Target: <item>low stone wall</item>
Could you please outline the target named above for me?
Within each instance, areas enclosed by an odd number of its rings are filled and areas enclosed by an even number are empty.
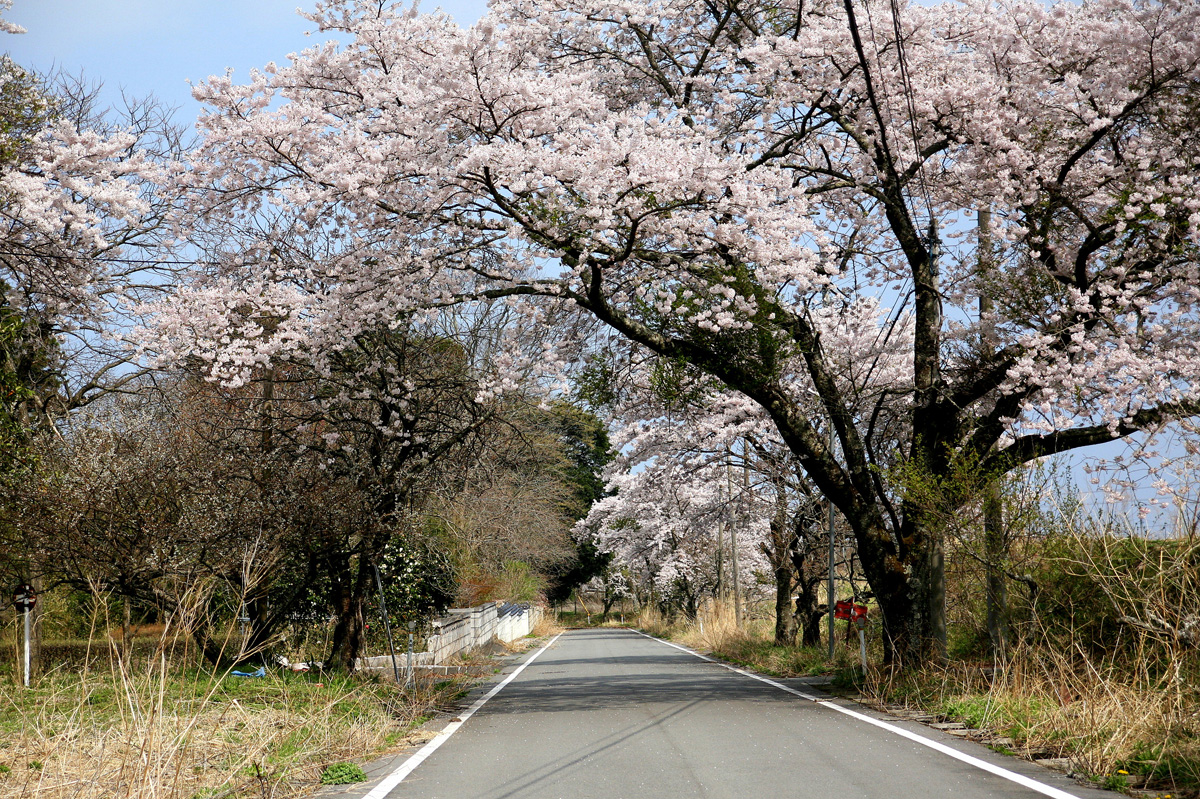
[[[543,611],[540,606],[524,603],[491,602],[477,607],[465,609],[452,609],[443,617],[433,623],[435,633],[429,637],[428,651],[434,654],[433,663],[441,663],[453,656],[482,646],[496,639],[506,643],[528,635],[540,619]]]
[[[428,637],[426,651],[414,653],[413,666],[430,667],[441,664],[452,657],[486,645],[495,639],[506,643],[528,635],[541,618],[544,611],[540,606],[527,603],[492,602],[471,608],[449,610],[446,615],[433,622],[433,633]],[[393,665],[390,655],[359,659],[357,666],[361,669],[390,671]],[[397,661],[401,669],[407,668],[407,653],[397,650]]]

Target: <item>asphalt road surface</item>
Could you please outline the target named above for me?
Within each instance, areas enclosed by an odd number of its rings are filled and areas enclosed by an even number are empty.
[[[1079,787],[1065,777],[907,721],[885,720],[885,728],[863,718],[888,719],[848,703],[837,702],[859,717],[788,692],[633,631],[596,629],[567,632],[556,640],[427,756],[395,787],[380,786],[372,794],[390,799],[673,799],[677,797],[800,799],[973,799],[977,797],[1114,797],[1107,793]],[[898,729],[977,759],[974,764],[907,738]],[[1002,768],[1036,784],[1032,788],[984,769]]]

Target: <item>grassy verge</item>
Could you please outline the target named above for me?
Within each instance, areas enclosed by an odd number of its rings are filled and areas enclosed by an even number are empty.
[[[611,627],[623,627],[637,624],[638,614],[614,611],[605,616],[600,613],[593,613],[589,614],[582,611],[572,611],[562,610],[555,614],[557,624],[564,628]]]
[[[546,612],[537,621],[528,635],[523,639],[519,639],[510,646],[516,651],[525,651],[535,645],[540,645],[543,641],[561,633],[565,631],[567,626],[561,623],[552,613]]]
[[[996,671],[960,663],[919,672],[873,672],[863,689],[865,698],[882,706],[916,708],[1003,740],[1000,748],[1035,759],[1055,759],[1068,770],[1090,778],[1103,787],[1177,799],[1200,798],[1200,691],[1193,680],[1180,679],[1181,672],[1153,670],[1145,661],[1134,666],[1093,660],[1080,654],[1042,649],[1029,649],[1015,653],[1005,669]]]
[[[264,678],[246,678],[200,669],[175,668],[163,657],[143,668],[46,675],[27,691],[11,682],[0,687],[0,797],[177,797],[185,799],[228,797],[302,796],[313,790],[326,766],[383,752],[405,741],[433,709],[462,695],[462,680],[424,681],[408,693],[393,683],[374,679],[269,670]]]
[[[757,615],[747,619],[739,629],[731,608],[719,605],[706,605],[694,620],[680,619],[669,621],[651,609],[644,610],[632,623],[640,629],[655,636],[676,641],[699,651],[704,651],[724,660],[766,674],[783,677],[826,675],[836,676],[853,668],[853,652],[843,647],[837,647],[834,663],[830,663],[824,650],[818,647],[779,646],[774,644],[773,620]]]

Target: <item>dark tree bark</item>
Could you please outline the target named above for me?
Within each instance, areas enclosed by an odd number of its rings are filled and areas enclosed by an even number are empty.
[[[331,602],[335,611],[335,622],[329,653],[325,662],[326,668],[337,671],[353,672],[362,649],[365,626],[364,607],[368,592],[365,584],[370,580],[364,580],[364,573],[370,569],[360,567],[351,584],[335,584]]]
[[[779,646],[794,646],[796,638],[796,622],[792,610],[792,596],[796,583],[796,572],[791,558],[797,534],[796,528],[788,518],[787,488],[780,469],[771,468],[772,481],[775,485],[776,509],[770,524],[770,541],[761,546],[772,567],[775,584],[775,622],[774,643]]]
[[[819,603],[818,588],[824,579],[826,569],[814,567],[821,559],[810,558],[806,548],[801,545],[802,540],[799,534],[795,540],[797,545],[791,550],[791,558],[796,576],[796,596],[794,614],[795,621],[800,630],[800,642],[802,646],[818,648],[821,644],[821,624],[827,609]]]
[[[1007,583],[1004,565],[1007,555],[1006,537],[1003,525],[1003,505],[998,483],[994,482],[985,489],[984,506],[984,533],[986,581],[986,611],[990,653],[995,665],[1001,666],[1006,662],[1009,641]]]
[[[43,604],[40,600],[28,611],[31,615],[29,620],[31,633],[30,650],[30,680],[34,679],[43,673],[42,652],[43,625],[42,621],[45,613]],[[30,579],[29,583],[37,595],[41,594],[45,584],[41,578],[35,576]]]
[[[775,604],[776,620],[774,638],[774,644],[781,646],[795,646],[797,630],[795,616],[792,611],[792,592],[795,582],[792,567],[788,564],[776,567],[774,571],[776,591]]]

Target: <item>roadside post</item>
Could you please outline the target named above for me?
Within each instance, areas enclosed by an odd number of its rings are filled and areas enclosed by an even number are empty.
[[[31,656],[31,610],[36,604],[37,596],[32,586],[22,583],[14,591],[12,601],[13,605],[23,617],[24,646],[23,653],[23,679],[24,687],[28,688],[30,684]]]
[[[399,683],[399,674],[392,634],[391,635],[390,623],[385,601],[380,573],[377,564],[372,564],[377,587],[378,596],[380,604],[380,608],[392,662],[394,675],[394,679]],[[411,648],[411,634],[410,636],[410,650]]]
[[[867,653],[865,635],[865,629],[867,621],[866,616],[866,608],[863,606],[856,606],[861,607],[862,611],[861,615],[856,615],[854,621],[857,628],[860,644],[860,654],[863,674],[865,678],[867,671]]]
[[[414,634],[416,627],[416,622],[411,620],[408,623],[407,671],[405,684],[406,688],[412,684],[414,679],[413,652],[414,652]]]
[[[248,608],[243,600],[240,606],[238,617],[238,621],[242,640],[242,649],[244,650],[249,637],[250,621]]]
[[[863,674],[867,673],[867,655],[865,637],[865,630],[867,622],[867,607],[848,600],[839,600],[835,606],[835,618],[846,620],[853,623],[857,629],[860,645],[860,656]]]

